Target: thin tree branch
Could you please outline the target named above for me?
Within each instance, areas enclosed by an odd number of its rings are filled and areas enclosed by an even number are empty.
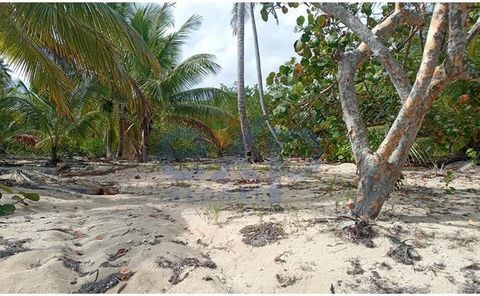
[[[406,100],[412,88],[407,76],[405,72],[398,62],[394,58],[390,52],[376,35],[366,26],[361,22],[359,18],[353,15],[342,6],[338,4],[329,2],[320,4],[321,9],[328,14],[336,17],[364,41],[370,48],[374,55],[382,64],[388,73],[402,101]],[[398,9],[401,10],[401,5],[397,5]]]
[[[463,70],[465,51],[467,43],[467,37],[466,26],[467,20],[468,8],[466,3],[451,3],[449,8],[448,29],[449,34],[448,35],[447,52],[450,64],[448,68],[452,73],[458,73]]]
[[[408,58],[410,51],[410,50],[412,43],[412,37],[416,31],[416,28],[412,26],[410,36],[408,37],[406,43],[407,41],[407,46],[405,50],[405,53],[402,65],[403,69],[405,69],[407,64]]]
[[[480,17],[479,17],[476,22],[470,29],[468,32],[467,37],[467,44],[470,44],[471,42],[474,38],[477,33],[480,32]]]
[[[339,84],[340,100],[342,108],[343,118],[346,124],[349,137],[357,166],[362,163],[367,156],[372,154],[368,142],[366,128],[358,106],[358,102],[355,87],[355,73],[367,60],[372,53],[366,43],[361,43],[356,50],[343,54],[339,62],[339,72],[337,76]],[[423,19],[407,11],[402,10],[401,8],[396,10],[392,14],[373,28],[372,32],[382,39],[394,32],[395,29],[404,24],[419,26],[423,23]],[[320,2],[315,4],[319,6]]]
[[[406,132],[411,128],[415,128],[414,121],[418,116],[419,109],[422,105],[429,89],[430,83],[436,69],[441,46],[445,33],[445,29],[447,24],[446,20],[446,16],[448,12],[448,4],[437,4],[434,10],[423,54],[422,61],[417,77],[411,92],[407,99],[400,109],[399,113],[386,137],[378,148],[377,153],[382,160],[386,161],[392,154]]]
[[[480,71],[476,69],[469,65],[467,65],[463,76],[462,79],[467,81],[476,82],[480,82]]]

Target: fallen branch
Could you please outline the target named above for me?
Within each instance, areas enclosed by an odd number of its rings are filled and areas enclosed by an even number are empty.
[[[121,170],[124,170],[130,168],[136,167],[136,165],[128,165],[126,166],[113,168],[100,170],[80,171],[61,174],[62,177],[67,177],[88,176],[97,176],[106,175],[114,173],[116,173]]]

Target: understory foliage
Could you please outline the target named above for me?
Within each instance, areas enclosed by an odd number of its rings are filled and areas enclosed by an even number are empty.
[[[220,66],[209,53],[180,58],[187,38],[197,33],[202,18],[194,15],[175,29],[172,4],[90,4],[86,5],[22,4],[1,4],[0,50],[6,59],[0,61],[0,153],[46,155],[57,158],[81,155],[93,158],[112,157],[135,159],[141,148],[143,131],[149,131],[148,151],[153,157],[180,160],[190,157],[218,157],[226,155],[242,155],[243,151],[236,97],[236,85],[204,88],[197,85],[206,77],[218,73]],[[270,113],[265,118],[260,107],[257,86],[246,87],[246,105],[249,123],[257,147],[262,155],[313,158],[329,161],[354,161],[341,111],[336,80],[339,53],[356,48],[359,44],[358,37],[336,20],[327,16],[314,6],[308,6],[305,15],[299,16],[291,27],[299,36],[291,48],[293,57],[267,76],[264,99]],[[480,153],[480,87],[478,83],[456,82],[444,90],[429,112],[410,152],[410,163],[427,165],[456,158],[477,158]],[[400,107],[400,101],[386,72],[379,62],[371,58],[359,70],[356,76],[356,88],[361,112],[368,128],[368,138],[372,149],[376,149],[389,129]],[[410,80],[414,81],[427,32],[425,28],[401,26],[388,39],[396,59],[402,63]],[[393,11],[394,3],[346,3],[349,11],[365,20],[370,29]],[[300,12],[296,3],[263,3],[255,8],[261,19],[271,21],[272,16],[283,22],[282,13]],[[478,36],[466,51],[471,64],[480,69],[480,42]],[[6,62],[28,74],[29,86],[12,79]],[[58,26],[58,40],[47,38],[45,26],[55,21]],[[267,119],[272,125],[284,147],[277,147],[265,123]],[[470,26],[479,16],[479,5],[473,3],[468,21]],[[23,47],[22,25],[33,41]],[[432,5],[423,5],[427,15],[431,15]],[[60,47],[61,41],[72,45],[71,50]],[[107,16],[99,22],[94,21],[99,14]],[[421,6],[414,4],[407,9],[418,10]],[[91,32],[97,32],[96,36],[87,36]]]
[[[285,144],[284,153],[290,156],[313,157],[317,155],[328,161],[354,161],[342,116],[336,81],[337,65],[340,53],[356,48],[360,43],[357,37],[338,21],[329,17],[313,6],[309,6],[306,15],[298,16],[294,29],[298,34],[298,39],[292,46],[297,55],[279,67],[277,72],[270,73],[266,80],[271,101],[272,123],[277,126],[281,139]],[[479,84],[472,82],[456,82],[443,91],[439,99],[435,101],[420,131],[417,139],[410,153],[410,161],[423,165],[458,157],[464,158],[468,149],[479,152],[480,148],[480,99]],[[379,62],[370,58],[356,74],[356,88],[360,109],[368,130],[368,139],[372,149],[376,149],[389,129],[400,107],[400,101],[386,72]],[[402,61],[411,82],[415,80],[416,67],[421,58],[426,32],[421,28],[402,26],[389,37],[388,42],[392,44],[395,58]],[[373,28],[378,22],[390,14],[394,7],[394,3],[365,3],[361,4],[351,3],[346,6],[350,12],[365,19],[369,28]],[[277,14],[280,10],[285,13],[299,5],[292,3],[287,4],[264,4],[262,14],[275,12],[274,16],[282,20]],[[473,65],[479,66],[480,58],[480,44],[478,37],[468,48],[468,58]],[[478,17],[480,9],[478,4],[472,4],[472,9],[469,15],[469,22],[473,23]],[[424,8],[431,14],[432,5],[428,5]],[[410,9],[419,9],[416,4]]]

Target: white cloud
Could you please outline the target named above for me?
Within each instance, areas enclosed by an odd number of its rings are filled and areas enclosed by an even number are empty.
[[[180,26],[193,14],[201,15],[203,18],[201,27],[187,43],[183,51],[184,58],[194,54],[203,53],[215,54],[217,61],[222,67],[222,71],[217,75],[208,78],[200,85],[205,86],[217,86],[223,83],[229,86],[236,80],[236,39],[233,35],[230,25],[231,11],[233,3],[229,2],[204,2],[200,3],[190,2],[182,2],[176,4],[174,12],[176,28]],[[299,36],[293,32],[296,18],[303,13],[304,9],[292,9],[286,14],[279,13],[279,25],[271,17],[267,23],[260,19],[258,6],[255,13],[261,55],[263,80],[271,71],[277,71],[279,66],[291,57],[296,55],[293,49],[293,43]],[[257,83],[252,30],[250,20],[245,27],[245,77],[247,86]]]
[[[195,32],[185,45],[183,51],[183,58],[200,53],[214,54],[222,68],[221,72],[217,75],[206,78],[199,86],[218,86],[222,83],[231,86],[236,80],[236,39],[233,35],[230,25],[232,2],[180,2],[176,4],[174,9],[175,25],[178,29],[193,13],[202,16],[202,24],[199,30]],[[255,13],[262,63],[263,81],[271,71],[278,71],[278,67],[291,57],[296,55],[293,49],[293,43],[299,36],[293,32],[296,18],[305,12],[303,8],[292,9],[286,14],[279,13],[279,25],[271,17],[267,23],[261,20],[258,6]],[[257,83],[254,49],[251,24],[249,20],[245,28],[245,77],[247,86]],[[13,76],[17,78],[25,79],[24,75],[14,71]]]

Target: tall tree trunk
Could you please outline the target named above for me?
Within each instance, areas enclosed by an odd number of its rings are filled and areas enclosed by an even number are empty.
[[[341,5],[332,3],[320,3],[319,5],[324,12],[337,18],[362,39],[363,43],[355,50],[343,54],[340,59],[338,70],[339,95],[344,119],[360,177],[357,199],[353,214],[366,220],[376,218],[392,190],[400,174],[426,114],[443,89],[455,80],[480,81],[480,72],[467,64],[465,50],[471,38],[479,29],[473,26],[467,34],[466,30],[468,7],[465,3],[437,3],[432,15],[427,37],[425,41],[423,55],[415,82],[412,87],[403,69],[394,58],[392,52],[379,40],[386,37],[402,24],[422,26],[423,18],[404,9],[402,3],[397,3],[394,13],[371,30],[364,25],[360,19],[349,12]],[[355,73],[367,60],[371,53],[380,61],[386,70],[402,102],[400,110],[385,138],[376,151],[372,153],[367,138],[367,131],[361,115],[355,90]],[[439,64],[440,51],[446,38],[446,58]]]
[[[141,98],[141,112],[142,116],[141,121],[142,119],[141,126],[141,138],[140,149],[138,159],[140,162],[144,163],[148,161],[148,151],[150,136],[152,120],[151,119],[151,112],[150,108],[151,108],[150,104],[147,100],[142,93]]]
[[[106,158],[109,159],[111,158],[112,154],[112,130],[110,126],[109,126],[106,132]]]
[[[262,162],[263,160],[261,155],[254,145],[249,126],[248,121],[245,103],[244,74],[244,35],[245,13],[245,3],[238,3],[237,9],[238,9],[237,55],[237,59],[238,91],[238,106],[241,129],[245,151],[246,157],[252,162]]]
[[[51,155],[50,163],[53,165],[56,165],[60,160],[58,156],[59,144],[58,137],[55,136],[52,140]]]
[[[256,24],[255,20],[254,11],[254,3],[249,3],[250,10],[250,14],[252,25],[253,34],[255,51],[256,63],[257,76],[259,93],[259,98],[260,104],[262,111],[263,116],[267,126],[275,141],[282,150],[284,145],[279,141],[277,134],[275,130],[271,125],[268,119],[268,113],[267,108],[264,101],[263,82],[261,68],[261,62]]]
[[[125,107],[122,103],[119,106],[119,135],[117,152],[116,157],[118,158],[122,158],[124,157],[125,149],[125,142],[126,124]]]

